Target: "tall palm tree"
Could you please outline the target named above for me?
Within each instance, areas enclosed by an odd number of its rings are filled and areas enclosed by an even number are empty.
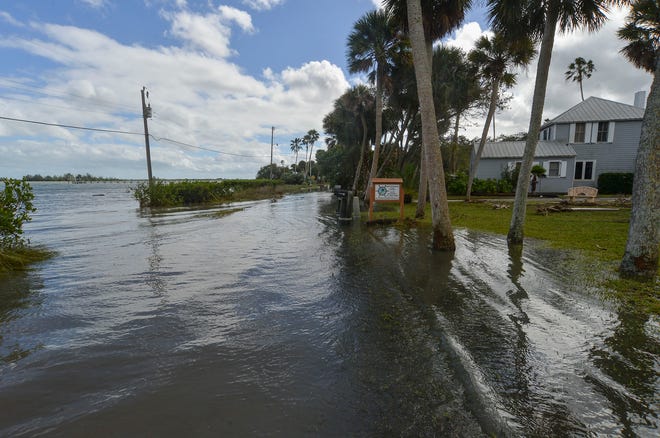
[[[623,54],[638,67],[654,74],[653,80],[643,120],[640,140],[635,167],[632,201],[633,203],[626,247],[620,267],[621,275],[633,277],[653,277],[657,274],[659,259],[660,227],[660,143],[657,139],[660,128],[660,5],[657,0],[638,0],[633,4],[625,25],[618,33],[619,38],[629,42],[622,50]]]
[[[508,71],[514,67],[519,67],[527,65],[535,54],[534,44],[529,37],[523,37],[518,40],[507,39],[501,34],[496,34],[491,38],[483,36],[476,42],[475,47],[467,56],[477,70],[477,74],[487,83],[491,93],[488,111],[478,149],[471,165],[467,184],[466,199],[470,200],[473,181],[477,171],[480,158],[483,152],[491,122],[494,116],[499,99],[500,89],[514,86],[516,79],[515,74]]]
[[[372,179],[376,177],[378,167],[383,131],[382,125],[383,113],[383,85],[397,41],[396,29],[389,13],[385,10],[375,10],[367,13],[354,24],[353,30],[348,38],[347,47],[347,57],[349,72],[354,73],[369,73],[370,80],[376,84],[376,127],[375,144],[368,184],[369,188]],[[369,190],[365,190],[365,200],[369,200]]]
[[[507,237],[509,244],[518,245],[522,244],[524,239],[524,223],[526,211],[527,194],[530,182],[529,178],[539,137],[549,70],[557,26],[563,32],[581,28],[591,31],[597,31],[604,23],[609,6],[621,3],[625,0],[489,0],[490,15],[495,28],[506,37],[515,39],[524,33],[541,39],[528,133],[516,189],[516,194],[509,231]]]
[[[596,69],[591,59],[587,61],[581,57],[577,57],[573,62],[569,64],[568,69],[565,73],[566,80],[572,80],[579,83],[581,98],[584,102],[583,85],[583,80],[586,78],[590,78],[592,73]]]
[[[295,153],[295,160],[296,166],[298,163],[298,154],[299,152],[302,148],[302,139],[298,137],[295,138],[290,141],[291,149],[291,151]]]
[[[314,144],[320,137],[319,133],[314,129],[310,129],[304,137],[305,144],[310,147],[309,153],[309,157],[307,163],[308,177],[311,178],[312,167],[311,164]]]
[[[454,251],[455,242],[450,221],[441,152],[434,103],[431,77],[432,71],[432,52],[433,42],[458,27],[463,20],[465,11],[469,6],[472,0],[385,0],[386,7],[399,22],[407,26],[412,49],[415,74],[418,92],[422,125],[423,151],[426,159],[431,205],[433,233],[433,248]]]

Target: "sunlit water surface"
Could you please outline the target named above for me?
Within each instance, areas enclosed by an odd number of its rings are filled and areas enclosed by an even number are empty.
[[[455,255],[430,251],[427,231],[337,224],[332,195],[315,193],[207,209],[139,210],[126,184],[35,184],[37,213],[25,232],[32,242],[57,251],[57,255],[28,272],[0,278],[0,435],[5,436],[398,436],[469,436],[492,435],[529,436],[658,436],[660,335],[657,320],[621,310],[580,285],[559,254],[529,243],[522,254],[510,253],[502,237],[458,230]]]

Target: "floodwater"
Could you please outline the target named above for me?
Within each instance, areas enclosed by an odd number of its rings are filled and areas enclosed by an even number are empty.
[[[658,319],[621,310],[615,303],[603,302],[596,291],[586,289],[561,254],[528,243],[522,254],[510,253],[502,237],[457,230],[457,253],[450,255],[429,250],[430,236],[423,230],[337,224],[332,195],[315,193],[202,210],[140,211],[126,184],[35,184],[37,212],[25,232],[32,242],[57,251],[57,256],[24,273],[0,277],[0,436],[495,436],[657,436],[660,411],[660,332]]]

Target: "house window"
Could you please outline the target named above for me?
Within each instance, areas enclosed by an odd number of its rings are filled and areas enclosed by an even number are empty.
[[[577,143],[584,143],[585,141],[586,124],[584,123],[576,123],[575,126],[575,131],[574,142]]]
[[[560,176],[561,162],[557,161],[553,161],[549,162],[548,176],[551,177],[558,177]]]
[[[575,165],[575,169],[574,180],[593,180],[594,171],[595,163],[594,161],[576,161]]]
[[[608,140],[608,134],[609,122],[599,122],[598,125],[597,138],[597,142],[607,142]]]

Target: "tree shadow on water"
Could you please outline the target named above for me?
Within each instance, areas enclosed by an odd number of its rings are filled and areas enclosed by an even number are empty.
[[[37,292],[42,286],[36,282],[33,274],[29,272],[15,272],[0,277],[0,365],[14,363],[26,357],[35,351],[40,349],[42,345],[37,345],[30,348],[26,348],[18,343],[11,334],[11,330],[8,330],[12,323],[24,316],[25,312],[41,303],[41,298]]]

